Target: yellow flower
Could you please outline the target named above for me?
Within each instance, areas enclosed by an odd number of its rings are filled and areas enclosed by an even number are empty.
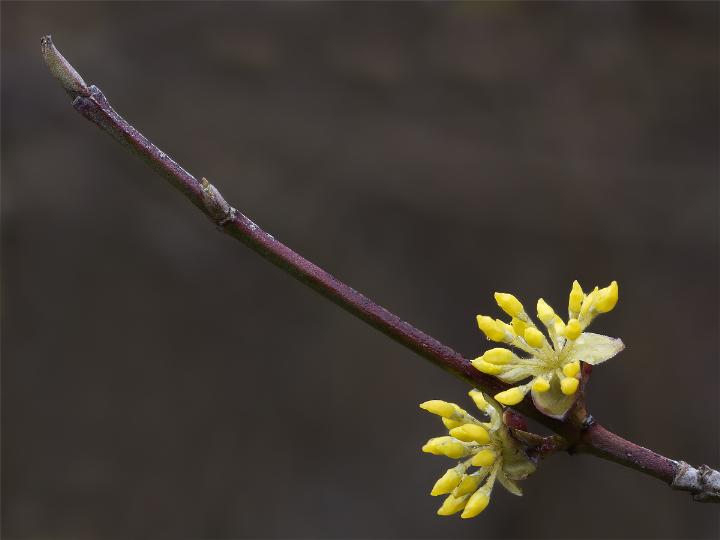
[[[500,308],[513,318],[509,323],[481,315],[477,316],[478,324],[489,340],[508,344],[527,354],[527,357],[520,357],[511,350],[503,348],[493,348],[471,362],[475,368],[509,383],[528,382],[494,395],[495,399],[505,405],[514,405],[523,400],[526,394],[530,392],[535,405],[542,413],[555,418],[563,418],[574,402],[580,379],[580,360],[593,365],[606,361],[625,348],[621,340],[584,331],[597,315],[611,311],[616,305],[618,298],[618,285],[615,280],[607,287],[584,293],[579,283],[574,281],[569,297],[567,322],[557,315],[551,306],[541,299],[537,303],[537,317],[545,326],[547,337],[536,326],[525,311],[523,305],[513,295],[506,293],[495,293],[495,298]]]
[[[469,394],[477,406],[488,418],[487,422],[479,421],[457,405],[439,400],[433,400],[422,403],[420,407],[434,414],[441,416],[443,423],[449,431],[449,435],[430,439],[422,448],[424,452],[460,460],[456,466],[447,470],[431,489],[431,496],[448,495],[438,510],[438,515],[451,515],[462,511],[461,518],[475,517],[487,507],[496,480],[515,495],[523,495],[515,481],[524,479],[535,470],[535,465],[528,457],[503,423],[501,406],[477,390],[472,390]]]

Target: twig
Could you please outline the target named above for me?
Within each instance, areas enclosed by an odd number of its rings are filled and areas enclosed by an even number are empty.
[[[506,384],[477,370],[460,354],[401,319],[295,252],[258,227],[253,221],[229,205],[217,189],[205,179],[199,181],[153,144],[114,111],[99,88],[87,85],[79,74],[54,46],[49,35],[40,40],[43,56],[50,70],[73,100],[73,107],[133,153],[141,158],[179,190],[223,231],[239,240],[268,260],[349,312],[440,367],[490,394],[495,394],[508,388]],[[563,448],[572,453],[588,453],[640,471],[667,482],[674,488],[691,492],[696,500],[720,502],[720,474],[706,466],[695,469],[684,463],[667,458],[624,439],[606,430],[586,413],[582,402],[564,422],[550,418],[535,410],[530,398],[513,407],[518,412],[537,421],[564,438],[562,443],[555,437],[545,439],[545,447],[538,449],[538,454],[548,454]]]

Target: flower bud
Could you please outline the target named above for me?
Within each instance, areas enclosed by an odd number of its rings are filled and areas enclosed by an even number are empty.
[[[596,301],[595,308],[599,313],[606,313],[612,310],[615,306],[618,300],[618,286],[617,281],[613,281],[608,287],[601,289],[598,293]]]
[[[483,394],[478,389],[472,389],[468,394],[471,398],[475,404],[477,408],[484,411],[489,406]]]
[[[584,318],[588,316],[596,308],[595,304],[596,304],[598,292],[599,291],[597,286],[593,291],[587,295],[583,301],[580,311],[579,317]]]
[[[488,467],[494,464],[496,458],[496,454],[491,450],[486,449],[479,452],[472,458],[471,465],[478,467]]]
[[[545,338],[543,334],[535,328],[527,327],[524,333],[524,338],[527,343],[532,347],[537,348],[541,348],[545,342]]]
[[[537,303],[537,316],[546,326],[550,324],[553,320],[555,316],[554,310],[541,298]]]
[[[490,441],[490,437],[486,429],[481,426],[474,424],[467,424],[449,431],[450,435],[464,442],[476,442],[480,444],[486,444]]]
[[[522,401],[524,397],[524,393],[520,387],[514,387],[499,393],[494,396],[497,401],[505,405],[511,406],[516,404]]]
[[[504,365],[509,363],[515,356],[510,350],[503,348],[494,348],[487,351],[483,354],[481,358],[485,361],[492,364],[499,365]]]
[[[463,424],[462,422],[450,419],[451,418],[442,417],[441,420],[445,427],[449,430],[458,427],[462,426]]]
[[[450,494],[445,500],[437,512],[438,515],[445,516],[451,515],[456,513],[463,509],[465,505],[469,498],[470,497],[466,496],[456,498]]]
[[[420,404],[419,407],[429,412],[443,417],[448,418],[452,417],[458,408],[456,405],[440,400],[430,400]]]
[[[484,477],[484,475],[476,474],[466,475],[453,491],[453,496],[458,497],[470,494],[475,492],[478,488]]]
[[[516,335],[522,336],[529,325],[525,322],[517,318],[513,318],[510,324],[513,330]]]
[[[478,490],[472,495],[466,503],[461,518],[471,518],[476,516],[479,514],[488,506],[490,498],[483,490]]]
[[[453,468],[448,470],[441,478],[437,480],[430,493],[432,496],[436,496],[451,493],[458,485],[462,479],[462,474],[458,472],[457,468]]]
[[[570,319],[567,324],[565,328],[564,334],[567,339],[571,340],[575,340],[581,335],[582,331],[582,327],[577,319]]]
[[[486,335],[489,340],[496,341],[503,341],[505,338],[505,328],[497,324],[497,322],[490,317],[486,316],[478,315],[476,320],[481,331]]]
[[[585,296],[579,283],[576,279],[573,283],[569,298],[569,302],[568,307],[571,317],[576,317],[579,312],[581,308],[584,297]]]
[[[463,444],[452,437],[446,436],[431,439],[422,447],[422,451],[428,453],[435,455],[444,455],[451,458],[456,459],[466,456],[469,452]]]
[[[475,359],[471,362],[473,366],[480,371],[487,374],[492,375],[497,375],[503,372],[503,367],[498,365],[492,364],[482,359],[484,358],[480,357]]]
[[[514,296],[512,294],[495,292],[494,296],[497,303],[500,308],[512,317],[518,317],[525,311],[520,301]]]

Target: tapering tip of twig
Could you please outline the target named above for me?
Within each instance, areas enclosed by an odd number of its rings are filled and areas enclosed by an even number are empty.
[[[50,34],[41,38],[41,49],[44,60],[53,75],[70,95],[73,99],[78,95],[89,96],[90,92],[86,84],[80,75],[68,61],[63,56],[57,49],[53,43]]]

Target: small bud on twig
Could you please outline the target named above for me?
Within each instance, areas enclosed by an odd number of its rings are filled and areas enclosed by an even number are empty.
[[[201,181],[203,203],[215,222],[221,227],[233,218],[235,214],[235,210],[224,198],[220,193],[204,176]]]
[[[41,38],[41,49],[44,60],[53,75],[61,84],[66,91],[74,99],[78,94],[86,97],[90,95],[90,91],[81,76],[56,48],[53,43],[50,34]]]

